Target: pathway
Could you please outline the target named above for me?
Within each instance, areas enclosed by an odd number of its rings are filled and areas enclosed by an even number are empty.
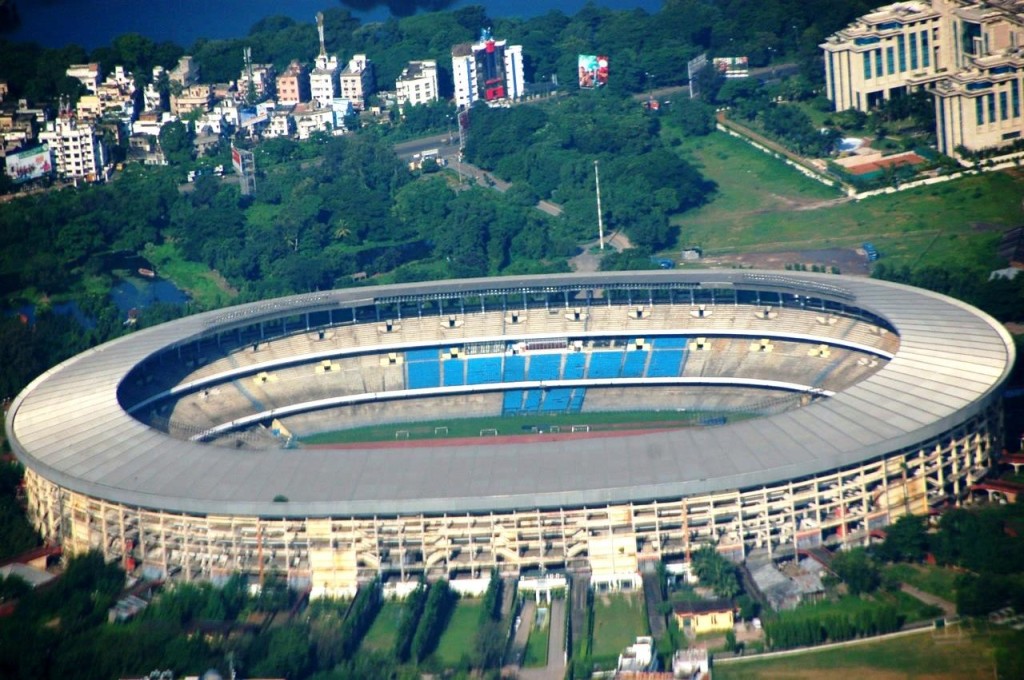
[[[951,618],[957,615],[955,604],[943,598],[928,593],[908,584],[904,583],[901,586],[901,591],[927,604],[941,608],[947,618]]]
[[[548,662],[547,666],[542,668],[520,668],[517,673],[518,680],[562,680],[565,675],[565,629],[566,601],[562,599],[554,599],[550,605]]]

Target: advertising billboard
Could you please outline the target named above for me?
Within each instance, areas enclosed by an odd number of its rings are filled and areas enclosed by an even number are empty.
[[[578,63],[579,85],[580,89],[591,89],[602,86],[607,84],[609,72],[609,60],[607,56],[599,55],[578,55]]]
[[[6,174],[16,183],[31,181],[45,176],[51,173],[53,168],[48,144],[42,146],[8,155],[6,159]]]
[[[727,78],[745,78],[749,76],[749,70],[748,57],[744,56],[738,57],[717,57],[713,59],[713,63],[714,67],[719,74]]]

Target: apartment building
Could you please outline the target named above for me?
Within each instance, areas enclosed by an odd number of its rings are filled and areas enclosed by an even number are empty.
[[[293,105],[310,101],[310,89],[309,74],[304,66],[294,59],[289,65],[275,80],[278,103],[282,105]]]
[[[349,62],[345,70],[340,74],[339,81],[341,97],[350,101],[357,110],[361,111],[366,108],[366,97],[374,92],[374,68],[372,62],[363,54],[356,54]]]
[[[251,95],[257,101],[274,96],[274,91],[276,80],[276,70],[272,64],[254,64],[243,68],[239,77],[237,88],[240,96],[245,99]]]
[[[396,80],[397,105],[401,108],[407,105],[415,105],[433,102],[439,99],[436,61],[432,60],[411,61]]]
[[[88,92],[95,94],[102,79],[102,75],[101,68],[99,63],[89,63],[87,64],[72,64],[66,70],[66,75],[81,82]]]
[[[468,108],[481,99],[492,105],[498,105],[520,98],[524,92],[524,83],[522,47],[518,45],[508,45],[506,40],[495,40],[488,29],[481,32],[480,41],[474,44],[464,43],[452,47],[452,70],[455,89],[455,103],[458,108]]]
[[[73,115],[64,115],[56,120],[47,123],[46,128],[38,134],[38,142],[48,145],[53,155],[55,167],[59,176],[67,178],[97,179],[101,174],[106,161],[102,142],[93,125],[83,122],[77,121]]]
[[[198,109],[204,112],[210,111],[214,100],[212,84],[195,84],[181,90],[180,94],[171,94],[170,101],[171,114],[178,116],[189,113]]]
[[[952,155],[1009,145],[1021,138],[1024,122],[1020,111],[1024,75],[1024,0],[988,0],[981,2],[958,0],[916,0],[892,4],[873,10],[823,42],[827,95],[838,111],[852,108],[866,112],[897,96],[920,90],[933,94],[936,110],[936,133],[939,151]]]

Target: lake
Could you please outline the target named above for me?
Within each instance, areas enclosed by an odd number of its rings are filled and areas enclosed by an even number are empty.
[[[50,48],[76,43],[88,49],[109,45],[116,36],[136,32],[158,41],[171,41],[188,49],[199,38],[228,38],[245,36],[257,21],[270,15],[287,15],[299,21],[314,23],[316,12],[331,7],[347,7],[364,22],[381,21],[391,15],[402,16],[425,10],[452,9],[473,5],[484,5],[490,17],[537,16],[555,9],[572,16],[586,4],[586,0],[394,0],[349,0],[341,2],[325,0],[180,0],[150,0],[142,4],[135,0],[15,0],[21,19],[20,27],[1,36],[16,41],[33,41]],[[663,0],[597,0],[596,5],[618,10],[640,8],[652,13],[660,9]]]

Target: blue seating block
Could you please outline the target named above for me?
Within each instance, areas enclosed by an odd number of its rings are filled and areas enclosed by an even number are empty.
[[[504,369],[503,382],[515,382],[526,380],[525,361],[525,357],[518,355],[506,355]]]
[[[614,351],[597,351],[592,353],[590,359],[588,375],[589,378],[619,378],[623,356],[623,352],[619,350]]]
[[[567,380],[580,379],[584,378],[586,367],[586,355],[578,352],[569,354],[566,356],[563,374],[563,378]]]
[[[528,379],[533,380],[555,380],[559,379],[561,366],[562,354],[539,354],[530,356],[528,375]]]
[[[408,350],[406,353],[406,362],[424,361],[437,360],[439,357],[439,350],[436,348],[427,348],[423,349]]]
[[[458,386],[464,384],[465,366],[465,362],[460,359],[449,359],[443,362],[443,382],[444,386]]]
[[[503,402],[503,413],[517,413],[521,411],[524,391],[522,390],[509,390],[504,393]]]
[[[688,337],[680,336],[670,336],[662,337],[658,337],[653,339],[651,342],[655,349],[686,349],[689,339]]]
[[[551,412],[561,412],[566,411],[569,407],[571,397],[573,392],[572,388],[555,388],[549,390],[546,394],[542,406],[542,411]]]
[[[683,350],[673,349],[671,350],[655,350],[652,354],[648,367],[647,374],[648,377],[679,377],[684,351]]]
[[[626,352],[625,360],[622,369],[622,377],[642,377],[643,375],[649,352],[638,350]]]
[[[412,389],[436,387],[440,386],[440,362],[436,359],[432,361],[421,361],[411,362],[407,364],[408,374],[408,387]]]
[[[502,362],[501,357],[485,357],[469,358],[467,361],[467,367],[466,384],[477,384],[497,383],[502,381]]]
[[[525,402],[523,406],[523,410],[529,413],[533,413],[539,410],[543,395],[541,390],[537,389],[527,390],[525,396]]]

